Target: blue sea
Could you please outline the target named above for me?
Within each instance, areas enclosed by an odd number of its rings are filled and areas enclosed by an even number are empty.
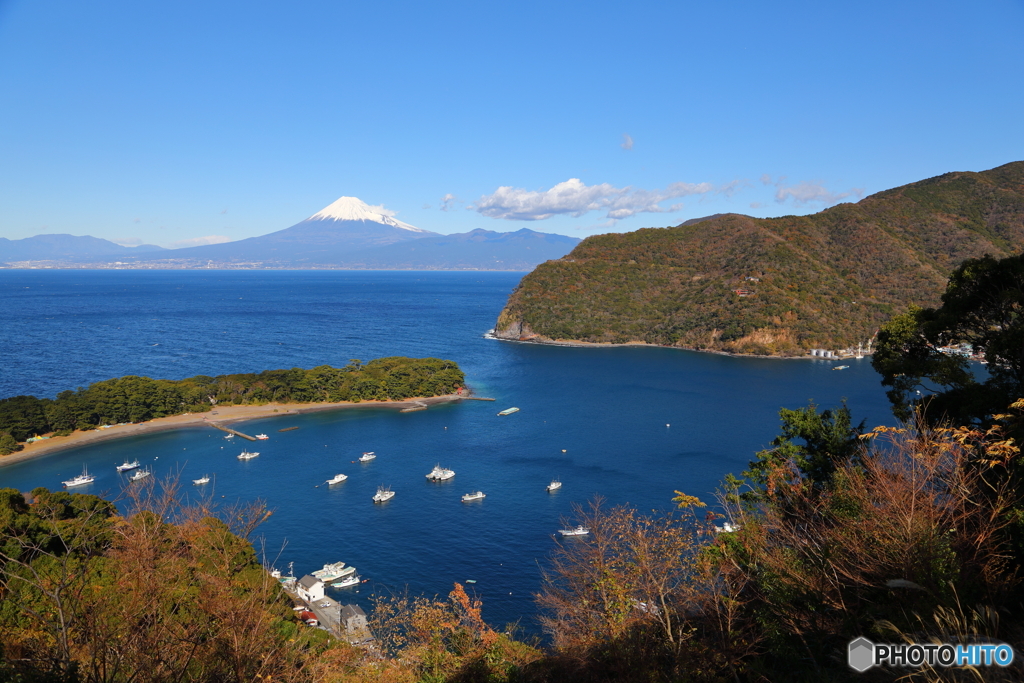
[[[496,402],[467,401],[410,413],[364,408],[261,419],[234,426],[247,434],[265,432],[272,438],[255,444],[226,441],[221,431],[199,428],[153,434],[61,452],[0,469],[0,487],[56,487],[86,466],[98,479],[82,491],[116,498],[124,484],[114,465],[136,457],[160,477],[180,476],[189,495],[196,495],[190,480],[210,473],[214,498],[223,502],[263,500],[274,511],[254,539],[269,564],[301,575],[338,560],[355,566],[368,583],[334,592],[335,599],[367,605],[374,591],[442,595],[467,579],[484,604],[484,616],[495,626],[518,621],[527,632],[536,632],[534,596],[557,530],[571,519],[574,507],[599,497],[646,511],[669,508],[674,489],[711,501],[725,473],[738,473],[779,433],[778,409],[847,404],[869,426],[894,423],[886,399],[868,359],[846,361],[848,370],[835,371],[833,361],[738,358],[659,348],[568,348],[497,341],[485,337],[522,272],[0,270],[0,396],[30,394],[42,397],[120,375],[172,378],[334,364],[394,355],[451,359],[459,364],[475,392]],[[457,472],[453,480],[433,484],[424,477],[438,463]],[[390,503],[374,505],[370,498],[381,483],[397,491]],[[260,450],[260,457],[244,463],[235,458],[244,446]],[[485,491],[485,500],[462,504],[462,493]],[[339,472],[349,477],[331,488],[322,484]],[[556,494],[545,491],[553,477],[564,483]],[[365,465],[356,460],[366,450],[379,456]],[[495,413],[514,405],[521,411],[501,418]]]

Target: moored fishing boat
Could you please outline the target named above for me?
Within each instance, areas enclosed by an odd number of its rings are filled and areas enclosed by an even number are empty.
[[[63,482],[64,487],[68,488],[78,486],[85,485],[91,483],[95,480],[95,477],[87,472],[87,468],[83,467],[83,473]]]
[[[377,457],[373,451],[369,452],[365,452],[360,456],[359,461],[362,462],[367,462]]]
[[[331,485],[339,483],[347,479],[347,475],[339,473],[332,478],[324,482],[328,485]]]
[[[198,479],[193,480],[193,485],[203,485],[209,483],[210,479],[209,475],[205,475]]]
[[[325,564],[321,569],[311,572],[311,575],[321,580],[326,584],[345,577],[355,572],[355,567],[346,567],[346,562],[338,562],[334,563]]]
[[[141,463],[137,459],[131,462],[126,461],[122,464],[117,466],[116,467],[117,472],[124,472],[139,468]]]
[[[547,486],[547,491],[552,492],[557,490],[561,488],[562,484],[557,478],[551,481]]]
[[[247,450],[243,450],[243,452],[236,457],[240,460],[248,460],[256,457],[261,454],[258,452],[248,452]]]
[[[482,499],[487,496],[481,491],[478,491],[470,493],[464,494],[462,497],[462,502],[469,502]]]
[[[262,433],[264,434],[259,434],[255,435],[255,438],[259,440],[268,440],[269,438],[268,434]]]
[[[373,497],[373,503],[385,502],[391,499],[396,494],[388,486],[381,485]]]
[[[520,409],[517,407],[511,407],[501,411],[496,415],[501,416],[505,416],[519,411]]]
[[[136,472],[131,476],[129,478],[131,482],[139,481],[148,477],[152,474],[149,470],[145,469],[141,469]]]
[[[438,464],[433,468],[431,472],[426,475],[426,478],[433,481],[444,481],[452,478],[455,476],[455,472],[450,469],[443,468]]]
[[[574,528],[570,529],[560,529],[559,532],[562,536],[581,536],[589,534],[589,529],[588,529],[582,525],[579,525]]]

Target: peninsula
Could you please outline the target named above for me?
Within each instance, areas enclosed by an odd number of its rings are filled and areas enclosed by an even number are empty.
[[[312,403],[271,403],[259,405],[239,405],[223,406],[208,413],[189,413],[153,419],[145,422],[110,425],[103,429],[77,430],[65,435],[52,435],[24,444],[22,449],[0,456],[0,468],[51,453],[122,438],[169,430],[207,426],[214,427],[249,420],[273,417],[286,417],[311,412],[363,408],[388,408],[401,410],[418,409],[430,405],[462,400],[466,394],[455,393],[448,395],[414,398],[402,401],[379,401]]]
[[[454,362],[432,358],[387,357],[365,363],[356,359],[344,367],[319,366],[308,370],[300,368],[218,376],[198,376],[181,380],[156,380],[145,377],[129,376],[94,383],[83,389],[62,392],[54,399],[19,396],[0,400],[0,466],[45,453],[119,437],[204,424],[215,424],[280,415],[358,406],[416,409],[433,402],[456,400],[464,397],[464,374]]]
[[[855,204],[841,204],[812,215],[760,219],[738,214],[716,215],[670,227],[588,237],[565,257],[543,263],[523,278],[497,319],[495,337],[545,343],[629,344],[635,343],[741,354],[804,356],[814,349],[841,350],[867,343],[886,320],[912,306],[936,307],[950,272],[967,258],[1008,256],[1024,250],[1024,162],[1013,162],[985,172],[955,172],[874,194]]]

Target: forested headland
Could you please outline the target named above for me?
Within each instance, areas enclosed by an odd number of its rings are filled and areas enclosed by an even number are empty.
[[[915,306],[936,306],[949,272],[966,259],[984,256],[1005,257],[1024,250],[1024,162],[1014,162],[988,171],[951,173],[875,194],[855,203],[841,204],[813,215],[760,219],[731,213],[673,227],[588,237],[564,258],[544,263],[525,276],[497,320],[496,334],[504,338],[619,343],[638,342],[695,349],[770,355],[804,355],[811,348],[844,349],[869,340],[886,320]]]
[[[62,392],[54,399],[22,396],[0,399],[0,455],[20,449],[19,443],[33,436],[53,433],[64,436],[75,430],[89,430],[105,424],[136,423],[180,414],[206,412],[218,406],[281,403],[321,403],[399,400],[452,394],[464,385],[464,374],[455,362],[433,358],[388,357],[365,362],[355,360],[340,368],[323,365],[311,369],[293,368],[210,377],[202,375],[180,380],[153,379],[139,376],[129,376],[96,382],[87,387]]]

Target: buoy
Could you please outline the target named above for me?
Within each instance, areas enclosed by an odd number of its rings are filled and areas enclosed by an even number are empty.
[[[566,451],[566,449],[562,449],[562,452],[565,453]]]
[[[666,423],[666,427],[670,427],[670,424],[668,423]]]

